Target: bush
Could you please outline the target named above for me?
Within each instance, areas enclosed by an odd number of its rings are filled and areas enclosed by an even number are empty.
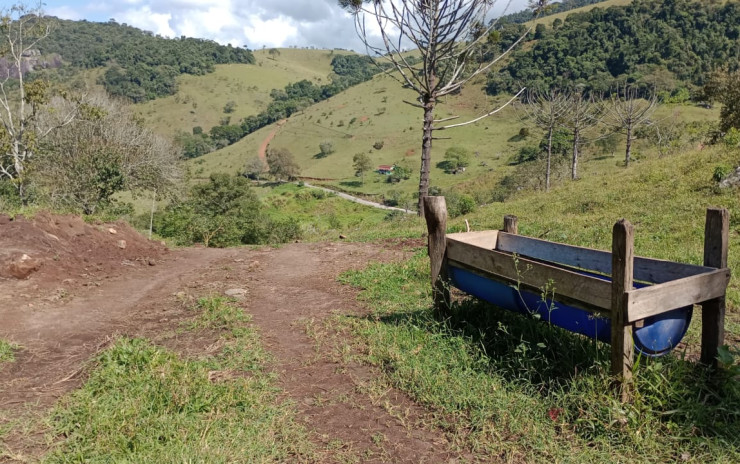
[[[322,156],[327,156],[335,152],[335,149],[332,141],[325,141],[319,144],[320,152]]]
[[[452,218],[471,213],[475,211],[477,205],[473,197],[467,194],[447,193],[445,197],[447,205],[448,215]]]
[[[713,174],[713,180],[716,182],[720,182],[726,178],[730,174],[732,170],[729,166],[725,165],[719,165],[715,167]]]
[[[384,141],[380,140],[381,141],[377,141],[373,144],[373,148],[377,150],[381,150],[384,146]]]

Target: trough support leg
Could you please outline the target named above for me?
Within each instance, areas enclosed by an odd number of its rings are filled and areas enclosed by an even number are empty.
[[[428,251],[431,267],[431,280],[433,292],[435,316],[442,319],[448,316],[450,298],[446,258],[446,233],[447,211],[445,198],[441,196],[427,196],[424,200],[423,207],[428,233]]]
[[[633,348],[632,327],[627,321],[627,301],[626,292],[632,290],[633,282],[634,242],[633,226],[623,218],[615,224],[613,228],[612,257],[612,284],[611,307],[611,372],[615,379],[615,385],[623,403],[631,400],[631,387],[633,360]]]
[[[517,216],[511,215],[505,215],[504,218],[503,231],[510,234],[518,234],[518,220]]]
[[[718,348],[724,344],[725,295],[721,297],[712,299],[701,303],[702,309],[701,362],[714,368],[717,367]],[[729,228],[729,212],[725,209],[715,209],[711,208],[707,210],[705,228],[704,255],[704,266],[719,268],[727,268]]]

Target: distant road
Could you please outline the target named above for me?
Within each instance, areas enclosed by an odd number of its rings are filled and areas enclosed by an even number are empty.
[[[353,202],[372,207],[380,209],[398,211],[408,214],[416,214],[416,211],[406,210],[406,209],[388,206],[378,203],[366,200],[341,192],[333,190],[328,188],[317,186],[304,182],[305,186],[322,190],[327,192],[332,193],[342,198]]]

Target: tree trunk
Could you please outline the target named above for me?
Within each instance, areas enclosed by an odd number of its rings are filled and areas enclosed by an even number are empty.
[[[423,200],[428,195],[430,172],[434,111],[436,101],[432,95],[424,95],[424,118],[423,127],[422,150],[420,177],[418,195],[419,193],[418,204],[418,215],[424,218]]]
[[[632,124],[630,121],[627,125],[627,133],[626,150],[625,163],[625,167],[628,167],[629,165],[630,160],[631,156],[632,134]]]
[[[579,129],[575,128],[573,133],[574,137],[573,146],[572,167],[572,171],[571,175],[573,181],[577,179],[578,157],[579,154],[578,151],[580,135]]]
[[[546,177],[546,192],[549,192],[550,187],[551,169],[552,142],[553,132],[553,127],[551,126],[548,131],[548,149],[547,154]]]

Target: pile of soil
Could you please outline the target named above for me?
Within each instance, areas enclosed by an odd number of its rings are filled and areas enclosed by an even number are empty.
[[[108,224],[88,224],[78,216],[63,216],[40,213],[31,218],[0,215],[0,284],[4,280],[28,280],[43,287],[45,283],[54,284],[63,281],[86,280],[98,273],[107,274],[123,265],[131,266],[154,265],[160,257],[169,251],[162,243],[149,240],[125,223],[120,222]]]

